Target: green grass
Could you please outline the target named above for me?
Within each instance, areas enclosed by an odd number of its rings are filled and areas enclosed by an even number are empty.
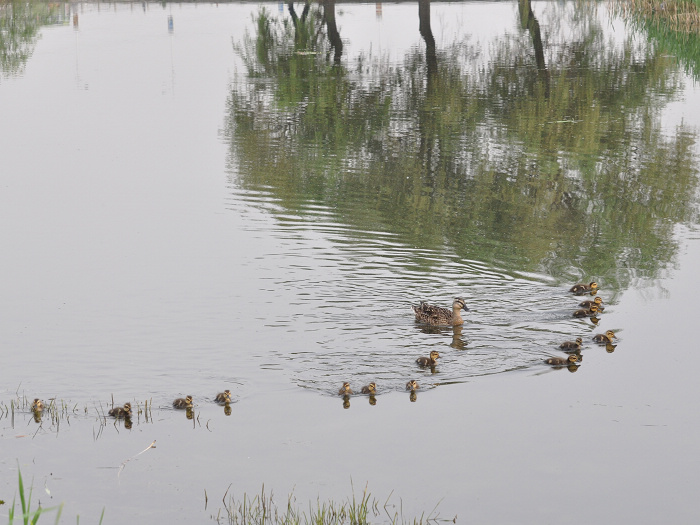
[[[218,515],[213,518],[219,523],[226,522],[232,525],[358,525],[374,523],[408,524],[417,525],[444,522],[456,522],[456,517],[449,519],[440,519],[436,505],[430,513],[408,519],[404,517],[401,503],[398,509],[391,501],[391,495],[382,504],[368,492],[366,486],[360,497],[356,497],[353,489],[352,497],[341,502],[323,501],[310,502],[306,511],[299,508],[293,495],[288,496],[286,504],[281,507],[275,502],[272,492],[266,493],[263,485],[260,494],[251,498],[244,494],[242,499],[237,500],[226,492],[223,499],[226,516]]]
[[[16,517],[20,519],[20,523],[27,525],[31,524],[35,525],[41,516],[50,512],[57,511],[54,523],[58,525],[63,509],[63,504],[54,507],[44,508],[40,505],[34,510],[31,509],[31,500],[33,487],[30,487],[28,493],[26,492],[21,472],[18,466],[18,487],[21,509],[16,508],[16,497],[14,498],[11,506],[8,510],[8,524],[11,525],[14,523]],[[100,517],[99,525],[104,519],[104,508]],[[16,514],[21,510],[21,515]],[[79,515],[76,522],[79,523]]]

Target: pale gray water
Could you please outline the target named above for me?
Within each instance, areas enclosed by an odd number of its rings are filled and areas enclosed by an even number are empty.
[[[618,106],[649,109],[650,127],[597,124],[617,148],[594,155],[577,139],[590,131],[564,128],[554,148],[547,130],[539,147],[527,143],[543,125],[524,107],[513,120],[498,90],[480,95],[488,102],[457,124],[445,121],[468,102],[437,98],[416,112],[411,94],[393,100],[395,123],[360,144],[325,126],[330,109],[300,119],[293,89],[305,89],[314,77],[278,90],[274,75],[252,83],[233,45],[242,42],[257,4],[80,5],[59,7],[64,25],[44,26],[24,67],[0,76],[0,247],[2,314],[0,318],[0,399],[6,406],[16,394],[66,400],[77,407],[69,421],[38,428],[28,412],[0,419],[1,458],[0,499],[13,500],[17,462],[45,506],[65,501],[64,519],[96,522],[103,507],[106,521],[202,522],[217,513],[228,485],[236,495],[257,493],[263,483],[283,501],[292,489],[303,507],[316,497],[342,499],[366,485],[380,500],[393,491],[408,517],[439,505],[441,517],[481,523],[689,522],[698,515],[692,500],[698,481],[697,387],[692,373],[693,307],[698,285],[694,270],[700,257],[695,225],[699,89],[668,57],[640,44],[639,71],[663,71],[634,89],[604,92],[599,103],[622,122]],[[350,4],[339,18],[348,71],[362,53],[381,58],[399,72],[422,48],[414,4],[384,5],[378,20],[375,5]],[[465,40],[478,63],[488,62],[503,35],[520,38],[517,5],[506,3],[433,4],[433,28],[439,48]],[[464,295],[471,310],[463,331],[428,331],[414,323],[409,305],[425,298],[447,305],[455,295]],[[557,352],[559,342],[611,329],[621,331],[614,354],[588,343],[578,372],[545,368],[541,360]],[[114,396],[115,402],[153,400],[153,422],[135,421],[132,430],[98,423],[95,413]],[[578,301],[566,291],[573,282],[597,278],[607,307],[598,326],[570,317]],[[440,134],[436,153],[415,155],[415,166],[430,158],[436,168],[414,171],[411,145],[429,137],[431,103],[443,127],[491,138],[476,145]],[[351,128],[374,91],[391,77],[379,72],[347,75],[348,100],[361,101],[343,122]],[[557,23],[573,6],[544,3],[532,5],[545,34],[553,41],[574,22]],[[335,394],[343,380],[379,385],[376,407],[357,396],[346,411]],[[189,393],[198,401],[195,424],[169,407],[173,398]],[[444,355],[434,373],[416,368],[414,359],[435,348]],[[225,387],[235,398],[230,418],[210,400]],[[599,25],[621,39],[628,34],[601,9]],[[402,386],[412,377],[422,384],[414,404]],[[155,439],[158,446],[117,469]],[[552,42],[546,58],[554,63],[559,44]],[[327,135],[316,144],[304,127]],[[280,121],[303,131],[281,133]],[[563,186],[559,173],[582,185]],[[501,80],[519,68],[504,65]],[[358,128],[376,129],[370,116]],[[623,176],[601,176],[619,167]]]

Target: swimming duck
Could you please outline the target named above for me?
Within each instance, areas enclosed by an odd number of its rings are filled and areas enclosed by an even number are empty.
[[[604,334],[597,334],[593,337],[593,341],[597,343],[607,344],[612,343],[613,338],[617,338],[614,332],[610,330],[609,330]]]
[[[546,364],[561,366],[571,364],[575,364],[580,358],[575,354],[570,354],[567,358],[555,357],[549,358],[545,360]]]
[[[409,390],[413,392],[414,391],[420,388],[416,380],[411,380],[406,383],[406,390],[409,391]]]
[[[433,366],[436,364],[437,360],[440,356],[437,351],[430,351],[430,357],[420,357],[415,361],[418,365],[423,367],[428,366]]]
[[[179,409],[187,408],[191,408],[192,407],[193,399],[191,395],[189,395],[184,398],[178,398],[173,401],[173,407]]]
[[[573,316],[574,317],[581,318],[585,317],[594,316],[597,312],[598,314],[598,307],[596,304],[592,304],[589,308],[585,309],[581,309],[574,311]]]
[[[230,403],[231,401],[231,395],[230,390],[225,390],[225,391],[216,395],[215,400],[218,403]]]
[[[418,306],[413,305],[412,308],[415,314],[416,321],[433,325],[454,326],[463,324],[464,320],[462,319],[460,310],[470,311],[462,298],[455,298],[452,305],[452,310],[446,308],[428,304],[424,302],[420,302]]]
[[[376,394],[376,384],[373,382],[368,385],[361,388],[361,393],[364,394],[368,394],[372,395]]]
[[[34,412],[40,412],[44,409],[44,405],[43,401],[38,398],[35,398],[31,406],[31,410]]]
[[[580,283],[573,286],[569,291],[575,294],[581,294],[587,292],[592,292],[597,290],[598,286],[597,282],[591,282],[590,284],[586,284]]]
[[[338,392],[338,395],[344,395],[342,396],[348,395],[352,395],[353,393],[350,387],[350,383],[348,382],[344,382],[342,386]]]
[[[110,410],[107,414],[116,418],[129,418],[131,415],[131,405],[127,402],[121,407],[115,407]]]
[[[585,308],[589,308],[594,305],[598,306],[598,311],[600,311],[604,310],[604,307],[602,307],[602,298],[598,296],[592,301],[589,301],[589,300],[579,303],[579,306]]]
[[[564,342],[559,346],[563,350],[578,350],[582,344],[583,340],[579,337],[574,341],[568,341]]]

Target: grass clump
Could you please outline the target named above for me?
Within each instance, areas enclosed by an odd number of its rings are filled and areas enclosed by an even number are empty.
[[[213,518],[219,523],[227,523],[231,525],[356,525],[375,523],[407,524],[418,525],[450,521],[456,524],[456,516],[451,519],[440,519],[437,506],[428,514],[423,513],[420,517],[409,519],[404,518],[401,506],[397,509],[395,505],[390,502],[391,494],[383,504],[371,495],[366,486],[360,498],[356,498],[354,491],[352,497],[341,502],[323,501],[309,502],[308,510],[301,510],[296,503],[296,499],[293,494],[288,496],[286,504],[281,507],[275,502],[272,491],[266,494],[264,484],[260,494],[251,498],[244,494],[242,499],[236,499],[232,496],[228,496],[228,489],[223,498],[225,517],[221,513]]]
[[[28,494],[26,494],[20,469],[18,467],[18,474],[19,492],[21,507],[21,522],[25,525],[32,524],[36,524],[42,514],[58,509],[55,522],[57,524],[61,515],[63,504],[56,507],[46,508],[42,508],[40,504],[37,509],[31,511],[31,498],[33,489],[30,487]],[[11,525],[14,523],[16,507],[16,499],[13,499],[12,505],[9,509],[8,514],[9,519],[8,523]]]

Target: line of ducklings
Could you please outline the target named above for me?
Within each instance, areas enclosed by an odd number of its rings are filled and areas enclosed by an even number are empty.
[[[470,311],[463,298],[458,297],[453,300],[452,309],[438,306],[422,301],[417,305],[411,305],[417,322],[439,327],[444,326],[458,326],[463,324],[464,320],[461,315],[461,310]],[[428,357],[418,357],[415,362],[422,368],[430,367],[431,369],[435,366],[440,355],[438,351],[431,351]],[[344,382],[337,394],[343,396],[345,409],[349,407],[349,397],[354,394],[348,382]],[[360,393],[370,395],[370,404],[376,404],[376,383],[371,383],[361,388]],[[416,392],[420,387],[417,381],[412,379],[406,383],[405,390],[410,392],[409,398],[414,403],[417,398]]]
[[[130,420],[132,415],[132,404],[128,402],[123,405],[114,407],[108,411],[108,415],[117,419]],[[230,416],[231,412],[230,402],[232,402],[232,398],[230,390],[225,390],[216,395],[214,401],[218,404],[224,407],[225,414]],[[177,409],[183,409],[191,412],[194,406],[193,398],[190,394],[183,398],[177,398],[172,402],[172,406]],[[46,406],[40,398],[35,398],[30,408],[35,415],[40,415]]]
[[[566,366],[571,371],[575,371],[582,360],[581,351],[583,343],[583,339],[580,336],[573,341],[566,341],[560,344],[559,348],[570,355],[566,357],[552,357],[545,359],[545,363],[553,366],[559,368]],[[602,305],[603,301],[601,297],[597,296],[592,300],[583,301],[577,305],[581,308],[573,312],[573,317],[579,318],[590,317],[595,318],[596,315],[605,309]],[[615,333],[610,329],[603,334],[597,334],[592,337],[594,343],[606,345],[607,352],[612,352],[616,346],[612,343],[616,337]],[[574,285],[569,291],[576,295],[581,295],[585,294],[596,295],[599,289],[597,282],[592,282],[588,284],[581,283]],[[597,318],[593,322],[597,324]]]

